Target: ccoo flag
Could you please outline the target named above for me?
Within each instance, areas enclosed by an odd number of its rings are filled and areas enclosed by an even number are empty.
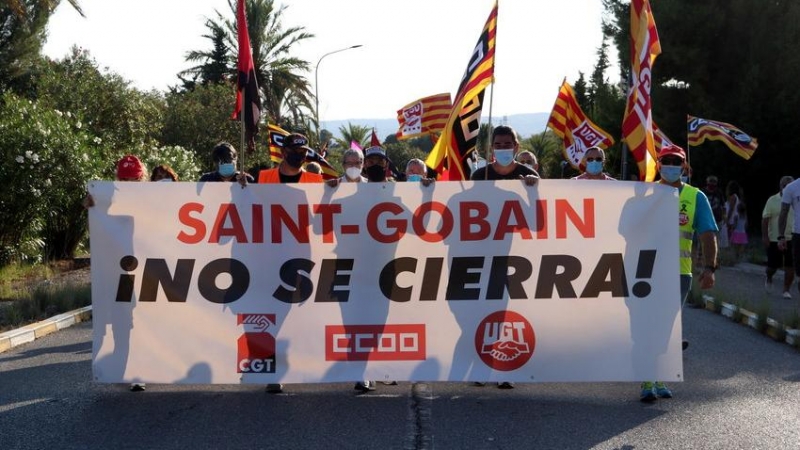
[[[690,146],[698,146],[707,140],[714,140],[722,142],[727,146],[735,153],[745,159],[750,159],[758,146],[757,140],[736,127],[728,123],[699,118],[688,115],[688,141]]]
[[[496,30],[498,9],[497,1],[494,6],[486,22],[480,37],[473,51],[455,98],[445,126],[440,137],[426,159],[426,164],[440,174],[447,171],[449,180],[467,180],[470,174],[468,160],[475,153],[478,135],[485,88],[493,81]]]
[[[449,93],[444,93],[426,97],[415,101],[405,106],[397,112],[397,118],[399,125],[399,129],[396,135],[400,140],[423,136],[427,134],[437,134],[441,133],[447,123],[447,119],[452,108],[451,98]]]
[[[242,110],[244,110],[244,125],[248,147],[252,149],[255,143],[254,136],[258,134],[258,126],[260,119],[262,107],[261,103],[248,31],[245,6],[245,0],[238,0],[237,9],[238,57],[238,77],[236,103],[233,119],[242,120]]]
[[[647,169],[648,153],[651,158],[656,158],[652,124],[652,107],[650,94],[652,65],[656,58],[661,52],[660,44],[651,8],[648,0],[632,0],[630,6],[631,26],[631,67],[629,88],[627,102],[622,127],[622,135],[629,148],[638,167],[640,180],[653,181],[647,178]]]
[[[586,150],[591,147],[595,146],[605,149],[614,144],[613,138],[587,118],[577,101],[575,94],[571,86],[564,79],[549,119],[547,125],[558,136],[563,140],[565,158],[574,168],[578,169]]]

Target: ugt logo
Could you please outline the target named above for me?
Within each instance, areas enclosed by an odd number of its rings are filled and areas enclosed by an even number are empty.
[[[239,337],[237,343],[238,350],[237,357],[237,373],[275,373],[276,369],[275,358],[275,337],[268,330],[270,326],[276,325],[276,314],[250,314],[237,314],[237,324],[243,325],[244,334]]]
[[[495,312],[483,319],[477,328],[475,336],[475,348],[480,358],[485,364],[493,369],[503,371],[512,371],[518,369],[528,362],[534,351],[535,343],[535,335],[532,325],[521,315],[512,311],[505,310]]]

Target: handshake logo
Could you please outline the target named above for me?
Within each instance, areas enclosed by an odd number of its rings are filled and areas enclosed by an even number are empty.
[[[518,369],[528,362],[534,351],[535,343],[535,337],[533,329],[529,322],[521,315],[512,311],[496,311],[485,318],[478,326],[475,336],[475,347],[481,359],[485,364],[493,369],[503,371],[510,371]]]

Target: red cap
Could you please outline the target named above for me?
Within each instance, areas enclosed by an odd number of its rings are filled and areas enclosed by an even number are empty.
[[[117,179],[142,179],[144,175],[144,167],[140,160],[136,156],[130,155],[126,155],[117,163]]]
[[[680,147],[673,144],[663,147],[658,155],[659,159],[666,156],[677,156],[684,160],[686,159],[685,151]]]

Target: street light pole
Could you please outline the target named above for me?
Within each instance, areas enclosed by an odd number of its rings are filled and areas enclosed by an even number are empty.
[[[319,59],[316,65],[315,70],[315,120],[317,128],[317,134],[318,144],[321,144],[321,132],[319,118],[319,107],[318,84],[318,69],[320,64],[324,58],[330,55],[348,50],[358,48],[363,46],[359,44],[348,47],[336,50],[323,54]]]

